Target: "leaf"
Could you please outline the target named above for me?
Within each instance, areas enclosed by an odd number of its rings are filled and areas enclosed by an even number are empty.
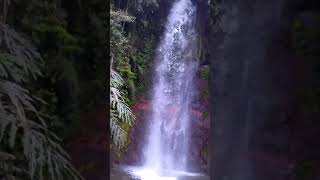
[[[0,173],[5,172],[6,176],[5,179],[14,179],[12,180],[24,179],[28,176],[33,180],[42,180],[44,174],[49,174],[51,180],[58,180],[70,179],[79,180],[83,179],[79,173],[75,169],[70,162],[70,158],[59,143],[61,143],[60,140],[53,132],[49,131],[45,122],[48,117],[38,110],[36,104],[41,105],[45,105],[44,101],[34,97],[26,87],[31,80],[36,80],[38,76],[41,76],[41,56],[35,49],[32,44],[8,26],[0,23],[0,48],[6,50],[6,52],[0,52],[0,143],[1,147],[10,147],[12,152],[14,150],[13,156],[22,156],[25,161],[21,163],[21,158],[17,162],[11,158],[12,162],[0,161]],[[0,159],[10,156],[4,156],[0,150]],[[19,168],[14,165],[19,163]]]
[[[111,69],[110,93],[110,108],[111,106],[110,112],[111,116],[110,117],[110,123],[111,137],[113,141],[114,144],[119,147],[123,147],[126,141],[127,135],[126,130],[125,132],[118,123],[122,122],[126,123],[131,126],[133,123],[135,119],[135,117],[130,108],[128,104],[127,104],[122,96],[121,90],[118,88],[121,88],[123,84],[123,80],[120,75],[115,72],[115,71]]]

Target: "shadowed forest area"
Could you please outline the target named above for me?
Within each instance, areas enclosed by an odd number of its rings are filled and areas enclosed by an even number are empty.
[[[58,180],[69,179],[105,179],[108,166],[107,157],[107,115],[106,106],[108,70],[107,65],[108,55],[106,45],[108,32],[106,19],[108,12],[108,2],[101,0],[94,0],[90,1],[74,0],[63,1],[59,0],[0,0],[0,122],[0,179],[9,180],[21,179],[26,180],[31,179],[35,180],[46,179]]]

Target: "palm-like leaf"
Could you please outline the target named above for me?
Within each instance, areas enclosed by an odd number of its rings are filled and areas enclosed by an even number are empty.
[[[24,87],[31,79],[35,79],[41,74],[40,67],[41,59],[40,55],[30,43],[12,29],[6,25],[0,23],[0,48],[4,51],[0,52],[0,145],[5,146],[14,151],[12,155],[14,158],[10,158],[0,162],[0,177],[7,179],[18,180],[20,176],[25,178],[26,173],[31,180],[41,180],[48,178],[55,180],[62,180],[71,177],[76,180],[82,179],[70,162],[70,158],[59,144],[60,140],[54,133],[49,131],[45,122],[46,117],[37,110],[36,105],[44,103],[38,98],[33,97],[30,91]],[[15,166],[15,162],[16,156],[25,161],[26,166],[23,165]],[[9,153],[0,149],[0,156]],[[48,173],[49,177],[43,175]]]
[[[113,58],[126,58],[124,54],[126,50],[129,46],[128,41],[123,31],[124,24],[132,22],[136,19],[121,10],[115,11],[113,7],[110,10],[110,32],[111,36],[110,43],[110,48],[112,60],[110,69],[111,73],[110,86],[110,121],[111,137],[113,142],[116,146],[120,148],[124,146],[127,139],[127,133],[122,127],[123,124],[127,124],[130,126],[133,124],[135,117],[125,99],[125,95],[122,90],[124,82],[121,76],[112,69]]]
[[[125,101],[123,97],[123,92],[122,94],[121,89],[123,85],[123,80],[119,74],[114,71],[115,70],[110,69],[111,73],[110,86],[110,108],[111,106],[110,113],[111,117],[110,120],[111,138],[112,136],[113,143],[119,147],[123,147],[125,144],[127,138],[127,134],[125,130],[121,127],[120,123],[126,123],[130,125],[130,127],[133,123],[135,119],[135,117],[129,106]]]

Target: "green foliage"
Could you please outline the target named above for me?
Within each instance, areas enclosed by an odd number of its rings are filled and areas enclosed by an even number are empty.
[[[126,106],[133,104],[137,96],[143,93],[146,86],[150,84],[151,78],[149,75],[158,39],[154,37],[159,37],[163,30],[162,21],[163,23],[166,17],[160,18],[155,16],[156,12],[162,2],[166,4],[169,2],[163,1],[150,0],[134,1],[120,1],[116,0],[111,2],[110,19],[110,46],[111,68],[118,73],[124,83],[117,88],[121,93],[123,101],[128,105]],[[111,119],[111,128],[113,140],[114,143],[119,144],[116,151],[119,152],[119,146],[123,150],[130,139],[126,137],[131,128],[131,124],[125,120],[115,119]],[[111,109],[111,115],[114,117],[118,116],[114,113]],[[115,142],[117,138],[120,142]]]
[[[135,73],[133,73],[129,67],[125,67],[127,68],[121,68],[120,72],[122,72],[120,73],[124,75],[123,76],[129,79],[135,79],[136,77]]]
[[[124,79],[125,77],[125,82],[129,82],[135,79],[136,77],[135,73],[133,73],[131,69],[131,65],[129,64],[131,52],[132,47],[127,37],[126,37],[124,29],[125,23],[133,23],[135,18],[120,10],[116,11],[115,12],[112,8],[110,11],[110,32],[111,36],[110,41],[110,50],[112,55],[116,61],[112,63],[113,68],[117,70]],[[124,87],[127,87],[127,91],[130,91],[130,83],[126,83]]]
[[[150,73],[151,65],[151,64],[153,61],[154,54],[156,47],[156,42],[153,36],[152,36],[148,38],[150,39],[146,39],[143,44],[144,46],[140,49],[136,49],[136,52],[134,57],[133,58],[135,62],[136,68],[135,70],[136,74],[135,82],[137,85],[137,93],[139,94],[143,92],[146,85],[147,83],[148,85],[148,73]],[[139,37],[136,38],[138,39],[134,42],[138,43],[139,39]]]
[[[2,47],[0,47],[8,53],[3,53],[2,57],[2,61],[3,65],[1,69],[2,69],[5,77],[11,74],[11,78],[16,81],[19,82],[23,81],[21,74],[15,74],[19,68],[23,69],[23,73],[28,76],[35,79],[39,75],[41,75],[41,73],[37,66],[41,63],[41,59],[40,55],[31,44],[31,43],[20,36],[17,32],[12,29],[7,25],[0,23],[0,42],[3,42]],[[7,69],[4,69],[4,65],[8,67]],[[11,58],[15,57],[14,62]],[[33,60],[36,59],[37,61]]]
[[[53,132],[63,139],[57,140],[48,135],[49,137],[56,142],[67,144],[78,134],[81,123],[79,120],[83,112],[99,108],[105,105],[105,100],[100,97],[105,95],[105,83],[106,77],[105,73],[106,63],[105,59],[109,53],[105,50],[105,39],[107,36],[105,20],[107,9],[103,0],[86,1],[84,0],[75,1],[19,0],[5,0],[6,4],[5,8],[7,17],[3,20],[0,14],[0,20],[14,27],[15,31],[5,31],[7,25],[0,24],[1,28],[0,37],[1,45],[5,43],[10,46],[14,44],[13,48],[4,47],[0,47],[1,61],[0,76],[9,81],[21,79],[17,84],[28,91],[28,95],[32,98],[39,97],[46,102],[44,104],[35,99],[32,103],[39,113],[41,118],[45,121],[47,132]],[[18,164],[22,169],[21,174],[29,175],[29,171],[23,168],[28,166],[28,161],[21,152],[23,148],[21,143],[17,143],[21,140],[23,131],[19,129],[17,135],[17,140],[15,148],[10,148],[1,144],[0,151],[4,151],[15,156],[15,160],[9,160],[4,164],[0,164],[2,168],[10,170]],[[35,64],[41,66],[41,73],[35,72],[35,68],[29,72],[20,73],[19,69],[26,66],[31,66]],[[2,34],[18,34],[15,32],[20,32],[24,34],[23,38],[16,38],[14,35],[10,38]],[[46,165],[43,172],[44,178],[50,180],[48,164]],[[30,120],[39,121],[33,112],[27,112],[26,114]],[[35,51],[25,39],[30,37],[37,48]],[[37,78],[36,83],[29,83],[30,77]],[[59,167],[54,167],[53,172],[59,171]],[[3,68],[1,63],[5,63],[8,68]],[[27,176],[20,179],[30,179]],[[64,179],[61,177],[55,177],[55,179]],[[23,63],[28,60],[26,65],[18,63]],[[17,60],[12,61],[8,60],[9,58]],[[34,179],[39,179],[37,174]],[[3,11],[2,4],[2,0],[0,6]],[[68,179],[75,179],[70,176]],[[28,82],[23,81],[28,78]],[[8,138],[4,136],[4,141]],[[61,160],[62,165],[65,163]],[[3,141],[4,144],[8,143]]]
[[[54,24],[43,21],[45,22],[40,22],[40,23],[33,26],[33,29],[35,33],[40,33],[49,35],[50,34],[54,35],[58,42],[62,44],[65,52],[70,52],[81,49],[80,48],[78,43],[78,39],[66,31],[66,29],[60,24]]]
[[[204,80],[208,80],[209,79],[210,67],[208,66],[203,66],[205,67],[201,67],[200,70],[200,77]]]
[[[52,122],[50,122],[50,128],[62,137],[66,141],[70,141],[75,135],[76,137],[80,124],[80,112],[79,108],[80,100],[83,101],[87,98],[87,94],[79,98],[81,92],[79,87],[82,86],[79,76],[79,72],[82,65],[88,67],[89,63],[82,60],[87,58],[83,54],[84,58],[80,57],[80,53],[83,53],[83,44],[86,37],[79,38],[81,35],[71,32],[67,16],[66,15],[66,11],[59,6],[60,2],[36,0],[32,0],[29,4],[24,4],[21,2],[20,6],[26,6],[26,13],[23,17],[22,24],[24,29],[29,32],[44,58],[44,74],[39,85],[32,88],[40,89],[39,96],[43,97],[43,95],[50,105],[48,107],[42,108],[50,112],[50,116],[53,117]],[[97,90],[94,85],[90,84],[89,88]],[[84,102],[82,107],[89,104],[89,103]],[[91,56],[90,59],[96,58],[95,56]],[[84,80],[85,84],[89,82]],[[93,99],[91,97],[87,99]]]
[[[129,23],[134,22],[135,17],[130,16],[124,12],[120,10],[118,11],[114,11],[112,8],[110,11],[110,50],[113,54],[117,56],[126,54],[125,51],[128,50],[129,47],[128,40],[125,36],[123,31],[123,27],[125,23]]]
[[[70,163],[70,158],[60,145],[60,140],[48,127],[46,122],[49,118],[43,112],[39,111],[37,106],[44,106],[46,103],[34,96],[27,86],[31,80],[41,76],[41,68],[40,64],[41,60],[40,54],[36,51],[32,44],[15,31],[6,25],[0,24],[0,32],[2,39],[0,58],[0,138],[0,155],[3,160],[0,164],[0,175],[10,179],[37,179],[41,180],[46,179],[64,179],[71,177],[74,179],[82,179],[78,173]]]
[[[123,85],[123,80],[120,75],[115,72],[114,70],[110,69],[111,73],[110,86],[110,122],[111,136],[114,144],[120,148],[124,146],[126,142],[127,136],[127,132],[123,129],[123,125],[126,124],[130,126],[133,124],[135,117],[132,112],[128,105],[123,97],[123,91],[122,93],[121,88]]]
[[[125,23],[133,23],[135,18],[120,10],[113,10],[113,7],[110,11],[110,29],[111,38],[110,40],[111,62],[110,97],[110,125],[112,142],[119,148],[123,148],[127,140],[127,132],[128,128],[123,128],[127,126],[131,126],[135,118],[128,104],[128,91],[133,91],[134,87],[130,87],[131,80],[135,79],[136,75],[131,71],[131,67],[129,63],[129,56],[128,51],[132,48],[127,37],[126,37],[124,29]],[[126,78],[126,84],[123,78],[122,77]],[[113,69],[118,70],[119,74]]]

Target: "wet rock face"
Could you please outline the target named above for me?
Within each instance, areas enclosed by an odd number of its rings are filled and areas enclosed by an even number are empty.
[[[109,161],[109,144],[107,136],[106,129],[108,129],[106,122],[106,115],[105,108],[103,107],[87,113],[82,113],[81,127],[80,131],[76,139],[75,139],[67,145],[67,149],[71,156],[73,162],[83,177],[87,180],[103,180],[108,177]]]
[[[204,61],[210,62],[210,103],[211,107],[210,111],[212,115],[211,142],[213,148],[211,160],[214,165],[211,169],[213,179],[243,180],[300,179],[294,175],[300,167],[311,167],[310,162],[305,165],[296,161],[302,158],[320,159],[315,151],[320,145],[311,139],[318,139],[319,135],[314,129],[319,129],[319,123],[313,122],[308,122],[312,116],[319,117],[319,115],[302,115],[294,112],[296,93],[297,88],[305,86],[306,82],[312,81],[312,77],[304,77],[310,73],[310,69],[305,68],[307,63],[300,63],[306,60],[298,58],[290,46],[290,34],[294,18],[298,17],[304,22],[308,28],[318,26],[319,21],[313,21],[311,17],[316,17],[317,13],[304,13],[300,15],[298,11],[302,11],[306,8],[317,9],[313,1],[292,0],[294,1],[274,0],[267,1],[259,0],[239,1],[232,0],[228,1],[217,1],[217,6],[212,3],[210,7],[200,1],[198,8],[200,24],[199,28],[204,42],[203,46],[209,54]],[[307,45],[314,47],[320,47],[314,45],[314,38],[309,38],[312,42]],[[308,40],[308,34],[301,34],[307,36],[304,40]]]
[[[148,124],[148,119],[150,118],[152,109],[150,102],[151,101],[146,98],[142,96],[138,98],[137,99],[137,100],[135,104],[134,104],[132,108],[134,113],[136,117],[136,121],[134,125],[131,129],[129,133],[129,143],[127,151],[123,154],[123,157],[121,161],[121,164],[135,165],[140,166],[144,163],[143,162],[142,156],[143,158],[143,153],[142,149],[147,141],[147,136],[145,135],[148,131],[147,132]]]
[[[188,165],[190,170],[198,172],[208,172],[208,149],[210,122],[210,117],[208,111],[208,96],[202,95],[208,90],[207,81],[201,80],[200,78],[196,81],[198,88],[204,90],[199,92],[196,99],[193,103],[192,101],[191,118],[191,134],[189,154],[189,163]],[[136,122],[134,126],[130,132],[130,144],[128,145],[128,149],[124,154],[121,164],[136,165],[142,165],[143,159],[143,148],[145,144],[148,137],[147,133],[148,131],[150,116],[152,112],[151,104],[149,99],[141,96],[133,106],[133,110],[137,118]],[[171,105],[168,109],[168,125],[174,124],[173,128],[175,127],[179,130],[179,125],[173,123],[174,117],[179,111],[180,106]]]
[[[211,130],[213,153],[211,158],[214,165],[211,170],[214,179],[243,180],[285,179],[290,169],[289,146],[289,128],[286,124],[292,98],[293,80],[291,74],[292,66],[289,51],[284,40],[288,29],[288,23],[287,18],[283,16],[285,2],[280,0],[274,1],[259,1],[227,1],[218,4],[221,11],[218,24],[219,29],[211,29],[203,35],[208,38],[206,46],[210,54],[209,59],[211,67],[210,74],[210,87],[211,107],[210,111],[213,124]]]

